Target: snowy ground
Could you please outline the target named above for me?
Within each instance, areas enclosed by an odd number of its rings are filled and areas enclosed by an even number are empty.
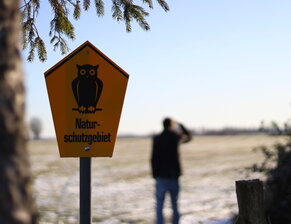
[[[181,146],[181,154],[184,174],[181,179],[181,192],[179,202],[181,215],[181,224],[226,224],[228,219],[237,211],[235,191],[235,180],[246,179],[243,168],[262,160],[262,155],[258,152],[253,152],[252,148],[259,145],[265,144],[269,145],[278,140],[274,137],[260,136],[229,136],[213,137],[196,137],[193,142]],[[150,175],[149,160],[151,143],[150,139],[118,139],[116,145],[113,158],[93,158],[92,163],[92,222],[103,224],[154,224],[154,182]],[[79,217],[79,158],[59,158],[57,146],[55,141],[40,141],[28,143],[31,156],[32,169],[35,180],[35,194],[41,217],[40,224],[77,224]],[[169,201],[167,197],[164,213],[170,224],[171,210]],[[247,178],[260,178],[262,177],[253,175]]]

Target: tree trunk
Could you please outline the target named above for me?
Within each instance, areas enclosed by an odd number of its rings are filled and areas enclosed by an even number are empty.
[[[0,0],[0,224],[31,224],[36,223],[36,211],[32,194],[31,183],[31,177],[26,144],[27,133],[24,121],[25,114],[24,107],[25,103],[24,80],[21,57],[19,47],[19,34],[20,30],[19,13],[19,1],[15,0]]]

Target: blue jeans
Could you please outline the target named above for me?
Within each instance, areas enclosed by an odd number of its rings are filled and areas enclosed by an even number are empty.
[[[173,212],[172,223],[174,224],[178,224],[180,215],[179,214],[177,202],[178,198],[179,190],[179,183],[178,178],[169,179],[161,178],[156,178],[156,212],[157,224],[164,224],[163,212],[163,208],[165,196],[168,191],[170,194],[172,208]]]

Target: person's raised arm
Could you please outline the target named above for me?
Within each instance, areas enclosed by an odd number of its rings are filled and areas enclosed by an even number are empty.
[[[191,132],[184,127],[184,124],[183,126],[180,122],[179,125],[179,126],[182,132],[181,144],[182,143],[186,143],[190,141],[191,141],[192,137],[192,136]]]

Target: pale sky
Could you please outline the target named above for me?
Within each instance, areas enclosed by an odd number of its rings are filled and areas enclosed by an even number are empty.
[[[92,3],[92,9],[89,13],[83,12],[80,20],[74,22],[76,35],[74,42],[68,41],[71,51],[88,40],[128,73],[130,77],[119,128],[119,134],[146,134],[161,131],[161,121],[165,116],[169,116],[183,123],[190,128],[250,127],[258,127],[261,121],[269,122],[273,120],[282,123],[290,118],[291,106],[291,0],[168,0],[171,11],[166,14],[155,2],[155,10],[151,11],[148,20],[152,31],[146,32],[133,23],[133,32],[127,34],[124,23],[118,23],[111,18],[110,1],[104,1],[108,3],[104,18],[96,17]],[[48,59],[44,64],[36,60],[32,63],[25,62],[27,97],[27,121],[32,117],[39,117],[43,122],[43,136],[54,137],[55,133],[43,73],[64,57],[59,51],[54,52],[49,44],[49,21],[52,16],[51,10],[44,0],[39,18],[40,32],[47,44]],[[24,59],[28,53],[24,52]]]

